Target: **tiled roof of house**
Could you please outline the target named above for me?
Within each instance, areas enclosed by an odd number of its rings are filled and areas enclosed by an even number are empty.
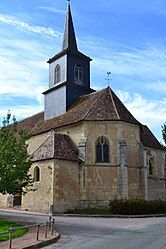
[[[162,146],[157,139],[146,125],[142,125],[141,128],[140,139],[142,143],[145,147],[153,148],[155,149],[162,150],[166,151],[166,147]]]
[[[78,153],[77,149],[75,145],[68,135],[52,132],[52,133],[46,140],[32,155],[32,161],[39,161],[51,159],[56,159],[74,161],[79,161]]]
[[[71,124],[84,120],[92,121],[107,120],[119,120],[139,125],[140,124],[127,109],[111,89],[109,87],[105,89],[94,93],[83,96],[82,95],[76,103],[64,114],[62,115],[49,120],[44,120],[38,124],[34,130],[33,129],[33,134],[44,133],[42,132],[48,131],[52,129]]]

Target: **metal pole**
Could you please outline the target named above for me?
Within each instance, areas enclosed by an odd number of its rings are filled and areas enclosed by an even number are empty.
[[[47,232],[48,222],[46,222],[45,231],[45,238],[47,238]]]
[[[9,234],[9,248],[11,249],[12,247],[12,230],[10,229],[8,230]]]
[[[38,242],[39,238],[39,233],[40,225],[37,225],[37,232],[36,239]]]

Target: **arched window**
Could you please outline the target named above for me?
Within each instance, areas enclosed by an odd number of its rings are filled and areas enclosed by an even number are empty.
[[[34,180],[35,182],[39,182],[40,180],[40,170],[38,166],[37,165],[34,169]]]
[[[59,64],[57,64],[55,68],[54,77],[54,84],[59,83],[61,80],[61,68]]]
[[[78,64],[75,65],[74,73],[75,75],[74,74],[75,78],[75,83],[80,84],[84,83],[83,82],[83,71],[82,67]]]
[[[96,162],[101,163],[109,163],[110,161],[110,154],[109,143],[105,138],[101,138],[97,140],[96,145]]]
[[[149,175],[154,175],[155,173],[155,159],[151,157],[149,160]]]

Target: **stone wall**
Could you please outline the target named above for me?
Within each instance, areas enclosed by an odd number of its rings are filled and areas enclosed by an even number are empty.
[[[88,207],[108,207],[109,201],[112,199],[118,198],[118,190],[119,186],[118,181],[118,167],[98,166],[88,166],[85,173],[86,179],[84,183],[83,183],[85,191],[86,191],[86,199]],[[84,200],[83,197],[82,200]]]
[[[75,124],[59,128],[55,129],[55,132],[65,134],[69,136],[70,136],[70,137],[77,146],[78,146],[80,142],[85,136],[84,123],[82,122],[78,124]]]
[[[54,173],[54,189],[53,194],[54,192],[53,199],[53,209],[55,213],[58,213],[66,211],[70,209],[74,209],[79,207],[80,197],[80,175],[78,162],[69,161],[61,160],[55,160]]]
[[[85,137],[87,137],[87,146],[86,150],[87,154],[85,165],[87,165],[87,178],[88,184],[87,191],[88,195],[87,198],[95,199],[103,201],[104,200],[110,200],[116,198],[131,198],[139,195],[139,172],[138,168],[139,164],[139,127],[135,125],[129,124],[122,122],[111,122],[104,121],[102,122],[87,122],[85,126]],[[95,162],[95,145],[96,139],[103,136],[109,140],[110,148],[110,164],[99,164]],[[99,186],[96,189],[95,182],[95,177],[96,175]]]
[[[50,210],[57,213],[65,211],[69,209],[88,207],[108,207],[109,201],[116,198],[136,198],[154,199],[158,197],[165,200],[165,174],[164,170],[165,164],[165,153],[147,148],[144,148],[140,142],[140,131],[138,126],[123,122],[103,121],[89,122],[85,121],[80,123],[67,126],[54,130],[57,132],[69,135],[76,145],[78,146],[79,154],[82,160],[81,165],[77,162],[58,160],[44,161],[32,164],[31,169],[32,174],[36,165],[40,167],[41,171],[41,182],[35,183],[30,192],[23,197],[23,208],[34,211],[50,212]],[[96,163],[95,148],[96,139],[103,136],[108,139],[110,146],[110,163],[102,164]],[[47,139],[50,134],[49,132],[38,136],[32,137],[30,141],[29,151],[32,152]],[[153,178],[148,176],[148,156],[155,156],[156,164],[156,174]]]
[[[14,207],[13,206],[13,195],[5,194],[7,195],[0,194],[0,208]]]
[[[33,186],[29,187],[27,194],[23,195],[22,198],[22,210],[37,211],[49,213],[51,208],[53,204],[53,177],[54,161],[52,160],[48,160],[46,161],[36,162],[32,165],[30,170],[30,174],[34,177],[34,169],[37,165],[40,169],[40,180],[39,182],[35,182],[34,181]]]
[[[153,200],[157,199],[164,200],[166,201],[166,190],[165,181],[165,177],[149,176],[148,177],[148,198],[149,200]]]
[[[148,199],[151,200],[157,199],[166,200],[166,185],[165,166],[165,152],[157,150],[152,149],[150,148],[146,148],[147,169],[149,167],[148,162],[150,157],[153,157],[155,161],[155,165],[154,174],[152,175],[147,174],[147,178],[148,190],[147,188],[148,195]]]
[[[140,137],[139,132],[139,127],[135,125],[123,122],[99,121],[95,122],[84,122],[79,125],[68,126],[61,129],[60,128],[56,131],[68,134],[79,147],[81,153],[86,155],[80,157],[84,159],[84,167],[82,168],[81,197],[81,202],[83,206],[92,205],[107,205],[110,199],[119,198],[131,198],[140,196],[139,185],[139,145]],[[104,164],[100,164],[96,163],[95,148],[96,139],[103,136],[109,140],[110,148],[110,163]],[[123,144],[126,146],[121,146]]]

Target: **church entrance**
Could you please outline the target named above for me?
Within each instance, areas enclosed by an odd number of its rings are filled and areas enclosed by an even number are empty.
[[[15,195],[13,199],[13,207],[17,206],[21,206],[21,204],[22,196],[18,195]]]

